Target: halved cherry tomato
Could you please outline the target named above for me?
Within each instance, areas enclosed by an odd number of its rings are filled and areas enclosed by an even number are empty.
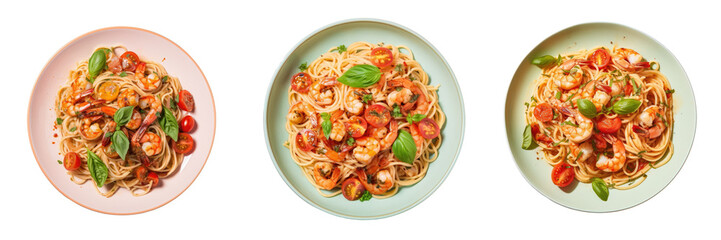
[[[136,179],[137,179],[141,182],[144,182],[146,177],[148,174],[148,169],[144,166],[140,166],[135,169],[135,173]]]
[[[554,141],[548,136],[544,134],[540,131],[540,127],[537,123],[533,123],[535,124],[532,124],[532,134],[536,142],[540,142],[542,143],[549,144]]]
[[[560,187],[565,187],[569,185],[575,178],[575,173],[572,167],[567,163],[565,162],[555,165],[552,171],[552,180],[554,184]]]
[[[178,142],[171,140],[171,144],[174,151],[180,154],[186,154],[192,152],[192,151],[194,147],[194,142],[192,137],[187,133],[182,132],[184,133],[179,133],[177,138]]]
[[[304,151],[309,151],[316,148],[318,140],[317,136],[315,132],[309,129],[304,129],[300,131],[299,131],[297,135],[296,136],[296,144],[298,148]]]
[[[121,55],[121,65],[123,69],[123,70],[128,71],[134,72],[136,68],[137,65],[141,62],[138,56],[134,52],[130,51],[127,51]]]
[[[620,118],[616,117],[617,118],[607,118],[604,116],[598,121],[597,122],[597,127],[600,132],[610,134],[616,133],[620,128],[621,126],[621,122]]]
[[[190,112],[192,112],[194,108],[194,99],[192,95],[189,91],[185,90],[181,90],[183,91],[179,92],[178,107],[182,110]]]
[[[145,180],[145,182],[146,184],[152,182],[152,187],[156,187],[158,185],[159,181],[158,175],[154,172],[150,172]]]
[[[119,93],[119,86],[113,82],[109,81],[101,84],[98,88],[98,97],[109,102],[114,101],[117,97]]]
[[[383,47],[378,47],[371,50],[370,59],[373,64],[379,68],[383,68],[388,66],[392,64],[393,60],[393,56],[391,50],[388,49]]]
[[[350,201],[354,201],[358,199],[362,196],[364,191],[366,190],[358,178],[354,177],[355,178],[350,178],[346,180],[342,183],[342,191],[343,195],[346,199]]]
[[[311,76],[303,72],[300,72],[296,74],[291,78],[291,88],[295,91],[301,93],[307,93],[312,82]]]
[[[604,48],[600,48],[593,52],[589,59],[587,60],[590,60],[600,69],[604,68],[610,63],[611,59],[610,53]]]
[[[349,120],[349,121],[344,123],[346,130],[346,132],[352,137],[356,138],[360,137],[364,135],[367,128],[367,124],[366,120],[361,117],[356,116],[352,116]]]
[[[66,170],[71,171],[77,170],[80,166],[82,161],[81,160],[78,154],[74,152],[68,152],[64,157],[63,164]]]
[[[190,132],[195,126],[195,121],[193,117],[189,115],[183,117],[180,122],[180,130],[184,132]]]
[[[426,139],[432,139],[437,137],[440,133],[440,129],[437,123],[432,119],[428,118],[423,118],[418,124],[418,129],[422,137]]]
[[[369,124],[375,127],[383,127],[390,122],[391,118],[390,110],[384,106],[379,104],[375,104],[367,107],[364,113],[364,117]]]
[[[534,109],[533,114],[535,118],[542,122],[547,122],[552,120],[554,114],[552,106],[548,103],[543,102],[545,103],[538,104]]]

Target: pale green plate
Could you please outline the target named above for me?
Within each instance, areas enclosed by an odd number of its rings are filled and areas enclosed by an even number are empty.
[[[536,190],[558,204],[581,211],[596,212],[606,212],[622,210],[635,206],[651,198],[668,185],[680,170],[686,159],[691,148],[696,128],[696,106],[692,89],[684,70],[670,51],[652,38],[634,29],[622,25],[607,23],[588,23],[570,27],[549,37],[532,50],[520,64],[511,83],[507,94],[505,115],[506,129],[510,147],[517,165],[525,178]],[[523,131],[526,125],[524,117],[524,102],[529,101],[533,88],[533,81],[540,75],[541,70],[530,63],[532,58],[548,54],[555,56],[563,53],[600,46],[612,46],[611,41],[619,46],[634,49],[647,59],[658,61],[661,67],[661,71],[669,80],[672,88],[676,90],[674,95],[675,121],[673,132],[673,141],[675,152],[670,162],[660,168],[651,170],[647,173],[648,177],[641,185],[630,190],[621,190],[611,189],[608,201],[604,202],[596,196],[590,184],[573,183],[566,192],[553,184],[550,176],[552,167],[542,159],[537,159],[536,150],[525,150],[521,148]]]
[[[311,34],[294,47],[279,67],[268,90],[264,118],[265,135],[269,153],[280,175],[297,195],[310,204],[326,212],[343,217],[357,219],[370,219],[388,217],[405,211],[417,205],[433,193],[448,175],[454,164],[462,144],[464,129],[464,110],[461,92],[452,70],[438,51],[426,40],[414,32],[400,25],[387,21],[371,19],[352,19],[331,24],[322,28]],[[437,160],[431,164],[428,172],[424,179],[415,185],[401,188],[397,195],[386,199],[373,199],[366,202],[348,201],[341,195],[330,198],[322,197],[305,177],[292,159],[288,149],[282,145],[287,141],[288,135],[285,128],[286,116],[288,110],[287,93],[292,75],[298,72],[298,66],[304,62],[310,62],[332,47],[343,44],[347,45],[358,41],[366,41],[372,43],[384,42],[395,45],[407,45],[413,52],[416,59],[431,77],[431,85],[440,84],[439,102],[447,117],[447,122],[442,128],[443,141]]]

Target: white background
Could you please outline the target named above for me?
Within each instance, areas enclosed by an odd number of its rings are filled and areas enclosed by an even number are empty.
[[[3,2],[0,8],[0,81],[6,84],[0,89],[2,138],[0,186],[0,239],[40,237],[84,239],[101,238],[189,239],[198,237],[338,239],[471,237],[486,239],[531,237],[544,239],[571,238],[607,239],[620,237],[669,238],[694,236],[718,237],[721,210],[718,175],[721,163],[718,152],[720,79],[718,73],[721,51],[721,6],[690,1],[658,2],[613,1],[519,2],[466,3],[447,1],[329,1],[323,2],[299,1],[279,2],[263,1],[223,4],[206,1],[173,2],[93,1]],[[465,98],[467,123],[465,142],[454,169],[441,187],[427,200],[405,213],[381,220],[363,221],[343,219],[323,212],[307,204],[293,193],[279,176],[270,159],[263,140],[262,119],[265,94],[272,76],[284,57],[298,41],[316,29],[339,20],[362,17],[386,19],[404,25],[425,37],[443,54],[455,72]],[[616,22],[637,29],[653,37],[671,50],[683,65],[695,91],[698,115],[695,143],[684,167],[672,183],[654,198],[636,207],[616,213],[594,214],[571,210],[551,202],[533,189],[518,172],[507,144],[503,115],[505,93],[518,64],[533,47],[548,36],[571,25],[593,21]],[[35,80],[49,58],[67,42],[89,31],[110,26],[134,26],[154,31],[176,42],[192,56],[204,72],[214,93],[217,110],[217,131],[214,148],[202,173],[185,193],[165,206],[146,213],[129,216],[106,215],[83,208],[62,196],[48,181],[39,169],[28,142],[26,117],[28,100]]]

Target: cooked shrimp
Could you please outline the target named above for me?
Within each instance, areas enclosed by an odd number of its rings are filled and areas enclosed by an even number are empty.
[[[330,190],[334,188],[337,184],[341,174],[340,168],[331,163],[325,162],[317,162],[314,166],[313,174],[317,185],[323,189]]]
[[[593,121],[587,118],[581,114],[575,109],[570,109],[565,107],[561,107],[560,109],[562,113],[569,116],[561,125],[561,130],[567,138],[576,143],[582,142],[586,140],[590,137],[593,132]]]
[[[88,89],[86,90],[80,91],[73,94],[69,94],[64,97],[61,103],[60,107],[62,111],[71,116],[77,116],[81,112],[86,110],[92,107],[90,103],[86,101],[80,101],[87,97],[92,95],[92,89]]]
[[[141,145],[143,152],[148,156],[153,156],[159,154],[161,151],[161,141],[160,137],[156,134],[151,132],[146,132],[141,138],[139,142]]]
[[[129,129],[134,130],[139,128],[142,122],[142,117],[140,113],[136,110],[134,108],[130,121],[124,126],[127,127]]]
[[[573,142],[569,145],[571,154],[575,159],[578,162],[582,162],[589,158],[592,154],[593,153],[593,149],[591,145],[587,140],[586,142],[584,142],[579,145]]]
[[[579,66],[586,66],[590,64],[592,62],[591,61],[583,59],[571,59],[567,60],[560,65],[559,66],[560,69],[566,72],[571,71],[574,67]]]
[[[162,102],[157,97],[150,95],[149,96],[145,96],[141,97],[138,103],[139,107],[142,109],[146,109],[151,108],[149,109],[153,110],[158,113],[162,112]]]
[[[309,93],[310,96],[315,100],[317,104],[322,105],[328,105],[332,103],[335,95],[332,87],[338,82],[332,78],[325,78],[327,79],[319,80],[315,81],[311,86]]]
[[[146,63],[140,63],[136,68],[135,73],[135,77],[139,84],[137,85],[146,92],[157,90],[161,83],[161,79],[154,71],[146,76],[145,74],[146,68]]]
[[[380,150],[380,143],[377,139],[370,137],[362,137],[355,140],[356,146],[353,150],[353,156],[360,162],[364,164],[368,164],[372,159]]]
[[[117,101],[119,107],[132,106],[136,106],[138,105],[139,97],[138,93],[133,90],[134,89],[127,88],[123,90],[122,90],[118,96]]]
[[[382,194],[386,192],[394,186],[394,179],[389,170],[387,169],[383,169],[372,175],[370,180],[364,169],[357,169],[356,173],[358,176],[360,181],[368,191],[372,194],[377,195]]]
[[[81,121],[81,125],[79,128],[82,137],[88,140],[95,140],[99,138],[99,137],[103,135],[103,131],[101,127],[99,126],[101,125],[98,121],[103,117],[101,116],[95,116],[93,117],[87,117],[82,119]]]
[[[109,59],[107,63],[108,69],[109,70],[114,73],[117,74],[121,72],[122,70],[121,62],[119,57],[117,55],[113,54],[110,55],[112,55]]]
[[[346,110],[350,113],[354,115],[358,115],[363,113],[363,109],[364,105],[362,101],[362,99],[365,94],[361,92],[354,90],[348,94],[345,100],[346,108]]]
[[[641,62],[643,58],[639,53],[631,49],[623,48],[617,48],[613,57],[614,64],[615,63],[618,65],[624,70],[630,71],[634,71],[649,67],[650,66],[648,62]]]
[[[410,89],[406,88],[404,88],[399,91],[394,91],[388,94],[387,98],[387,102],[388,106],[392,106],[396,105],[401,106],[406,103],[410,102],[412,97],[413,93]]]
[[[315,115],[315,111],[313,107],[309,104],[304,102],[298,102],[290,108],[287,118],[290,122],[296,124],[300,124],[306,121],[306,119],[310,117]]]
[[[344,138],[346,133],[345,126],[341,121],[335,121],[337,122],[333,122],[331,131],[330,135],[330,139],[334,140],[335,141],[340,141]]]
[[[610,158],[604,155],[600,155],[596,163],[596,167],[606,172],[615,172],[621,169],[625,163],[626,159],[626,151],[623,142],[615,137],[610,135],[604,134],[603,136],[605,140],[612,144],[614,156]]]
[[[560,88],[566,90],[570,90],[575,88],[579,86],[584,80],[584,73],[581,68],[575,66],[582,65],[582,61],[577,61],[578,59],[571,59],[562,64],[558,71],[560,75],[561,73],[563,76],[554,80],[555,85]],[[571,66],[570,68],[566,69],[566,66]]]
[[[596,91],[591,101],[594,105],[596,109],[597,113],[598,112],[602,111],[603,107],[610,101],[611,97],[609,94],[604,91]]]
[[[379,142],[381,150],[385,150],[390,149],[392,145],[396,139],[398,134],[398,125],[397,121],[393,120],[391,120],[388,134],[382,137],[381,137]]]
[[[634,132],[635,131],[641,135],[652,139],[660,136],[666,128],[662,118],[664,116],[664,112],[659,106],[653,105],[645,108],[637,117],[641,128],[634,128]]]
[[[429,103],[424,92],[417,86],[412,82],[405,78],[397,78],[387,82],[387,86],[390,88],[401,87],[408,89],[413,93],[407,101],[405,101],[406,99],[407,92],[402,90],[398,93],[399,95],[393,97],[395,100],[392,101],[404,100],[402,102],[404,103],[401,108],[404,113],[407,112],[410,114],[425,114],[428,109]],[[391,98],[390,93],[388,98]]]
[[[410,132],[411,135],[417,148],[417,150],[421,150],[423,145],[424,139],[420,133],[420,129],[419,131],[417,124],[413,124],[409,126]]]

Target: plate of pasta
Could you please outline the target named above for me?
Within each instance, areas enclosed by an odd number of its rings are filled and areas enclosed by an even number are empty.
[[[529,183],[541,193],[558,204],[581,211],[600,212],[618,211],[635,206],[651,198],[668,185],[680,170],[688,155],[694,138],[696,119],[695,101],[690,83],[681,65],[667,49],[650,37],[629,27],[608,23],[588,23],[574,26],[558,32],[542,42],[528,54],[519,67],[510,85],[506,102],[506,127],[509,143],[518,167]]]
[[[388,217],[405,211],[420,203],[438,188],[453,166],[462,141],[464,121],[462,98],[451,69],[433,46],[417,34],[402,26],[387,21],[359,19],[343,21],[326,26],[308,36],[296,46],[282,63],[269,89],[265,110],[266,139],[271,157],[278,171],[290,188],[308,203],[326,212],[346,218],[365,219]]]
[[[52,57],[39,76],[31,97],[28,112],[28,129],[32,148],[43,173],[62,194],[83,207],[107,214],[133,214],[148,211],[164,205],[181,194],[199,174],[207,159],[213,141],[215,129],[215,112],[212,94],[202,71],[186,52],[167,38],[146,30],[127,27],[115,27],[97,30],[80,36],[62,48]]]

